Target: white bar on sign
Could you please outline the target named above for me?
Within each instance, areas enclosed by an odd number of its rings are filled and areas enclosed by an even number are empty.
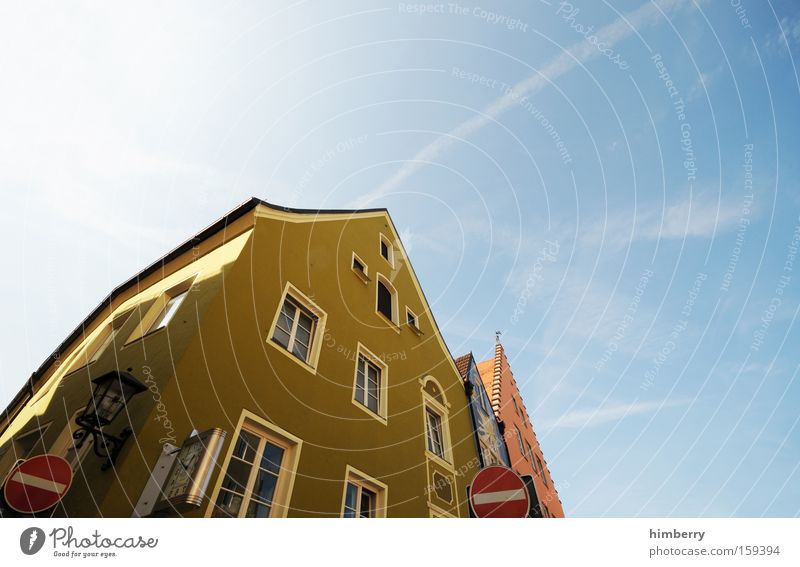
[[[525,491],[521,489],[513,490],[488,493],[481,493],[473,495],[474,504],[477,505],[501,503],[526,499]]]
[[[66,489],[66,485],[56,482],[51,479],[46,479],[17,471],[15,475],[12,478],[13,481],[29,486],[60,494]]]

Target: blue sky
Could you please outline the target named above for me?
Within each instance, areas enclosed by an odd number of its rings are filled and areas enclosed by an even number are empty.
[[[698,2],[674,1],[434,3],[367,2],[189,2],[118,4],[74,3],[64,12],[45,2],[5,3],[1,6],[0,179],[3,195],[1,245],[8,276],[0,282],[7,323],[0,330],[0,401],[4,406],[27,376],[110,289],[250,196],[307,208],[388,206],[453,354],[489,358],[498,329],[569,516],[796,516],[800,511],[800,440],[798,436],[798,274],[800,115],[800,9],[791,1]]]

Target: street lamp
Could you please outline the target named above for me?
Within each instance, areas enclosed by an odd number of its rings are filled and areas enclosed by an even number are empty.
[[[147,389],[145,385],[126,372],[112,371],[92,381],[95,388],[82,414],[75,418],[75,422],[80,428],[73,433],[73,438],[79,441],[75,447],[80,449],[90,433],[94,439],[94,453],[107,461],[101,466],[104,471],[111,467],[128,437],[132,434],[132,430],[126,426],[117,437],[103,432],[103,428],[113,422],[132,397]]]

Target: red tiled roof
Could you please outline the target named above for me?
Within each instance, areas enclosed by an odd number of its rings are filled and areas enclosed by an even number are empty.
[[[472,352],[466,354],[455,359],[455,364],[462,378],[466,381],[469,368],[469,363],[472,356]]]

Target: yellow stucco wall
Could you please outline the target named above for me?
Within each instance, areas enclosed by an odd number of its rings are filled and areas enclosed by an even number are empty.
[[[255,228],[214,251],[183,260],[186,268],[128,298],[115,314],[141,302],[145,308],[162,292],[200,268],[201,277],[170,327],[121,349],[112,349],[91,366],[91,377],[118,366],[145,382],[144,369],[151,389],[135,398],[130,407],[130,418],[136,434],[119,458],[115,471],[99,472],[100,460],[90,454],[83,463],[88,479],[79,474],[63,505],[74,516],[129,516],[161,451],[161,443],[170,436],[179,444],[191,431],[219,427],[229,433],[220,460],[226,455],[244,409],[303,440],[288,516],[339,516],[348,465],[388,485],[388,517],[428,517],[429,500],[442,511],[466,517],[466,479],[454,473],[476,458],[467,403],[461,380],[433,321],[399,242],[396,243],[394,268],[379,253],[379,234],[398,239],[385,213],[312,216],[279,212],[260,206],[241,225],[255,222]],[[287,281],[328,313],[316,371],[312,373],[267,341]],[[54,421],[47,435],[55,436],[63,429],[68,409],[76,410],[88,399],[88,371],[78,371],[62,381],[34,407],[26,407],[0,440],[0,447],[35,419]],[[388,367],[388,412],[385,424],[351,402],[358,343],[383,359]],[[448,406],[451,464],[426,459],[422,381],[428,375],[442,386]],[[403,324],[396,328],[375,312],[377,273],[381,274],[396,288],[401,322],[405,322],[406,305],[420,317],[421,336]],[[365,283],[350,269],[353,251],[366,263],[371,281]],[[440,498],[449,491],[429,491],[435,471],[437,481],[444,477],[453,484],[451,503]],[[210,495],[220,478],[217,468],[208,487]],[[128,320],[123,336],[136,324],[136,320]],[[205,515],[207,506],[186,515]]]

